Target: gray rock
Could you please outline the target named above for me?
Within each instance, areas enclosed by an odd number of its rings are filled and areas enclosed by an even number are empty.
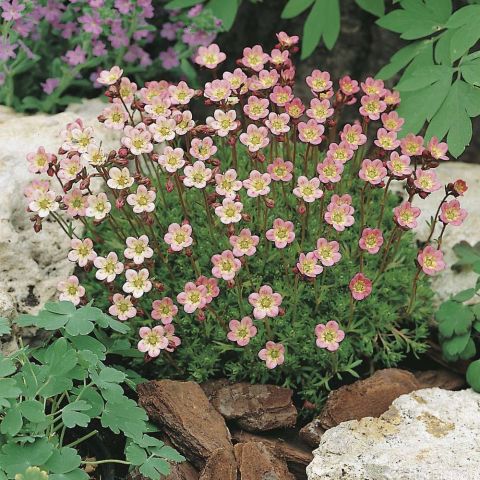
[[[480,395],[472,390],[450,391],[433,388],[416,391],[396,399],[388,411],[378,418],[367,417],[362,419],[345,422],[325,432],[322,437],[319,448],[314,451],[314,459],[307,468],[308,480],[335,480],[339,479],[358,480],[459,480],[476,480],[480,469]]]

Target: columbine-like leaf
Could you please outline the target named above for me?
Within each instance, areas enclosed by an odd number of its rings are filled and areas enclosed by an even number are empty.
[[[476,392],[480,392],[480,359],[472,362],[468,367],[466,375],[466,379],[468,383]]]
[[[322,35],[324,30],[326,19],[324,12],[322,0],[316,0],[305,22],[303,32],[302,49],[301,58],[305,59],[313,52],[320,41]]]
[[[46,417],[43,404],[36,400],[28,400],[23,402],[19,406],[20,410],[23,416],[30,421],[36,423],[40,423],[46,420]]]
[[[91,408],[91,405],[87,401],[83,400],[79,400],[68,404],[63,408],[62,415],[62,420],[67,428],[72,428],[76,426],[85,427],[89,424],[91,419],[89,415],[81,412],[86,411],[88,412]]]
[[[29,466],[40,466],[47,462],[50,457],[53,453],[54,448],[52,443],[48,442],[46,438],[42,438],[37,440],[30,444],[17,444],[13,442],[10,442],[4,445],[0,451],[0,464],[5,471],[6,471],[10,478],[14,478],[17,473],[25,471]]]
[[[469,333],[462,335],[453,337],[444,341],[442,347],[447,354],[452,357],[458,355],[465,350],[470,339],[470,334]]]
[[[17,404],[8,409],[3,419],[0,423],[0,433],[9,435],[13,437],[19,432],[23,425],[23,419]]]
[[[474,288],[470,288],[462,291],[453,296],[452,299],[458,302],[464,302],[471,299],[475,295],[476,291]]]
[[[281,18],[288,19],[293,18],[299,15],[303,12],[313,4],[315,0],[289,0],[285,6],[281,14]]]
[[[140,466],[139,470],[141,474],[153,480],[158,480],[164,475],[168,475],[170,472],[170,466],[166,461],[159,458],[149,458],[144,464]]]
[[[49,459],[44,465],[48,468],[51,473],[60,474],[66,473],[71,471],[75,469],[80,466],[81,458],[78,454],[76,450],[72,448],[63,447],[63,448],[54,451],[52,455]]]
[[[11,329],[9,320],[3,317],[0,317],[0,336],[10,334]]]

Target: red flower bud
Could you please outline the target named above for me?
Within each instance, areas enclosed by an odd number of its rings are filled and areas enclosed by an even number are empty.
[[[116,199],[116,208],[119,209],[123,208],[125,204],[125,199],[121,197],[120,197]]]
[[[265,199],[264,197],[264,202],[267,208],[271,208],[270,209],[274,208],[275,204],[274,200],[270,198],[266,197]]]
[[[124,158],[128,155],[129,151],[126,147],[121,147],[118,151],[118,155],[123,158]]]
[[[228,280],[227,283],[227,288],[231,288],[230,289],[234,288],[235,285],[235,281],[233,280]]]
[[[169,193],[173,191],[175,187],[174,183],[172,182],[170,178],[169,178],[166,183],[165,187],[167,192]]]

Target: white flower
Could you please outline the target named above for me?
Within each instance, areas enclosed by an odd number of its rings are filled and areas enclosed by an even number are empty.
[[[107,214],[111,211],[111,205],[105,193],[102,192],[97,195],[90,195],[88,198],[88,206],[86,210],[86,214],[88,217],[92,217],[96,220],[101,220],[105,218]]]
[[[164,150],[162,155],[159,156],[158,162],[166,171],[170,173],[174,173],[185,165],[184,152],[182,148],[176,148],[174,149],[168,145]]]
[[[94,266],[98,269],[96,273],[96,278],[101,281],[106,280],[107,282],[111,282],[115,279],[118,274],[122,273],[124,269],[124,264],[118,261],[118,257],[115,252],[111,252],[105,257],[96,257],[94,260]]]
[[[116,167],[114,167],[109,170],[109,174],[110,178],[108,179],[107,184],[110,188],[115,189],[124,189],[130,187],[134,183],[134,179],[131,175],[127,167],[122,168],[122,170]]]
[[[155,208],[154,202],[156,197],[156,193],[152,190],[148,190],[144,185],[139,185],[136,193],[127,195],[127,203],[132,206],[135,213],[152,212]]]
[[[29,209],[33,212],[37,213],[41,217],[43,218],[49,215],[50,212],[56,211],[59,207],[59,204],[56,200],[56,193],[50,190],[46,192],[42,191],[35,191],[32,195],[31,200],[29,204]]]
[[[93,248],[93,243],[90,238],[86,238],[83,240],[75,238],[71,240],[71,246],[72,250],[68,254],[68,258],[70,261],[78,263],[79,266],[82,267],[86,266],[89,261],[93,261],[97,255]]]
[[[138,265],[142,264],[146,258],[151,258],[153,255],[153,250],[148,246],[149,240],[146,235],[143,235],[138,238],[132,237],[128,237],[126,240],[126,244],[128,248],[124,249],[124,254],[125,258],[129,259],[133,259],[134,263]]]
[[[71,132],[71,137],[72,147],[76,149],[81,153],[85,153],[93,142],[93,127],[86,127],[84,128],[73,128]]]
[[[149,276],[149,273],[147,269],[144,268],[137,272],[137,271],[130,269],[128,269],[125,274],[127,281],[123,286],[123,290],[127,293],[131,293],[135,298],[139,298],[143,296],[143,294],[149,292],[152,288],[152,283],[148,280]]]
[[[79,284],[79,280],[76,276],[72,275],[66,281],[62,281],[58,283],[57,289],[61,292],[59,296],[59,300],[64,301],[69,301],[75,305],[79,305],[81,297],[85,296],[85,288]]]
[[[212,176],[212,170],[205,167],[205,164],[201,161],[197,161],[191,166],[186,166],[184,170],[185,176],[183,182],[186,186],[191,187],[193,186],[197,188],[201,189],[205,187],[207,182]]]
[[[225,198],[223,201],[221,206],[216,207],[215,212],[220,219],[223,224],[227,224],[236,223],[240,221],[242,217],[241,213],[243,209],[243,204],[240,202],[236,202],[231,199]]]
[[[113,66],[110,70],[105,70],[101,71],[97,79],[97,82],[103,85],[108,86],[115,84],[122,76],[123,72],[124,71],[117,66]]]
[[[81,155],[81,159],[85,161],[94,166],[100,166],[105,164],[108,158],[99,146],[93,144],[88,147],[87,152]]]

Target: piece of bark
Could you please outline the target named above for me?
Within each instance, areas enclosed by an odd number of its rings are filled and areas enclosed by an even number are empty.
[[[321,425],[320,419],[316,418],[300,429],[299,433],[299,437],[308,445],[313,448],[317,448],[320,442],[321,437],[325,431],[325,430]]]
[[[420,388],[431,388],[436,387],[448,390],[458,390],[463,388],[467,385],[464,377],[446,369],[435,370],[419,371],[414,373],[415,376],[420,385]]]
[[[212,454],[207,461],[204,469],[201,473],[199,480],[237,480],[237,463],[232,448],[227,449],[223,448],[224,449],[219,449],[212,453]]]

